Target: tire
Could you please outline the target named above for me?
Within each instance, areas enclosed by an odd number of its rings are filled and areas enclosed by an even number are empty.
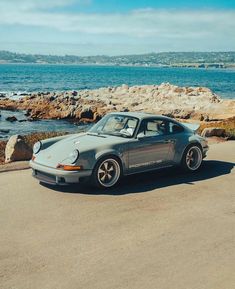
[[[115,186],[118,182],[119,181],[121,176],[122,170],[120,163],[120,162],[117,158],[112,156],[109,156],[100,160],[99,160],[94,169],[92,175],[91,180],[92,178],[92,184],[96,187],[104,189],[111,188]]]
[[[194,172],[200,169],[202,162],[203,158],[202,153],[202,151],[198,144],[193,144],[186,148],[186,149],[183,155],[181,163],[181,167],[186,171],[190,172]]]

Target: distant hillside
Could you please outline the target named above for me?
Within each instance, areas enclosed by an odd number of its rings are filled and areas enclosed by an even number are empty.
[[[71,55],[60,56],[52,55],[42,55],[34,54],[36,55],[15,53],[7,51],[0,51],[0,63],[24,63],[47,64],[75,64],[86,65],[90,64],[103,65],[120,65],[143,66],[165,66],[188,67],[214,67],[218,68],[229,67],[235,67],[235,52],[171,52],[153,53],[138,55],[109,56],[102,55],[98,56],[88,56],[84,57]]]

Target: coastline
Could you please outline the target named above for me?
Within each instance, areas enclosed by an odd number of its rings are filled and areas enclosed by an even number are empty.
[[[133,54],[105,55],[106,54],[98,55],[67,55],[29,54],[17,53],[9,51],[0,51],[0,63],[47,64],[56,64],[94,65],[128,66],[155,67],[196,67],[206,68],[210,67],[217,68],[235,67],[235,51],[213,51],[209,52],[197,51],[181,51],[175,52],[171,51],[165,52],[157,52]]]
[[[127,67],[148,68],[178,68],[197,69],[208,70],[210,69],[215,70],[213,69],[224,70],[235,70],[235,63],[234,63],[227,65],[222,64],[218,63],[202,63],[204,64],[198,63],[178,64],[178,63],[170,65],[164,65],[152,64],[148,65],[134,64],[128,64],[106,63],[55,63],[51,63],[47,62],[43,63],[38,62],[23,62],[25,63],[17,62],[0,62],[0,66],[3,65],[29,65],[46,66],[50,65],[51,66],[83,66],[87,67],[85,66],[110,67]]]
[[[108,87],[90,90],[80,90],[57,92],[44,92],[30,93],[17,99],[13,99],[5,97],[0,97],[0,110],[17,111],[25,111],[23,123],[33,126],[36,120],[61,120],[68,121],[79,124],[91,124],[96,122],[106,114],[115,111],[142,111],[155,114],[159,114],[171,117],[183,122],[195,122],[200,123],[199,133],[205,128],[217,127],[225,129],[225,138],[231,139],[235,139],[235,99],[222,99],[206,87],[181,87],[165,83],[159,85],[150,85],[132,86],[124,85],[117,87]],[[62,130],[58,129],[57,131],[46,132],[42,133],[39,131],[35,134],[31,133],[25,136],[25,140],[32,147],[33,143],[39,140],[57,135],[66,133],[66,129]],[[6,145],[6,141],[0,141],[0,162],[4,163],[4,150]],[[13,115],[9,121],[16,125],[22,122]]]
[[[235,116],[235,99],[222,99],[208,88],[204,87],[181,87],[167,83],[163,83],[159,85],[141,85],[129,86],[125,84],[115,87],[106,87],[95,89],[88,89],[68,91],[60,91],[28,93],[15,99],[2,96],[0,99],[0,109],[5,110],[25,110],[29,120],[48,119],[61,119],[72,120],[81,123],[90,123],[98,121],[104,115],[109,112],[116,111],[142,111],[157,114],[161,114],[179,119],[189,119],[201,121],[218,121],[230,118]]]

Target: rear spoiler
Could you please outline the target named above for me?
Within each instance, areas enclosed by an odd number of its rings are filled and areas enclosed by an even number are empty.
[[[182,124],[187,128],[193,131],[194,132],[195,132],[199,129],[200,125],[201,124],[191,123],[180,123]]]

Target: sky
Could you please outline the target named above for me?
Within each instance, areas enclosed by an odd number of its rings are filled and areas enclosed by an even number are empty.
[[[156,0],[67,0],[0,0],[0,50],[6,50],[23,53],[42,54],[52,54],[63,55],[68,54],[85,56],[86,55],[111,55],[138,54],[154,52],[179,51],[235,51],[235,0]]]

